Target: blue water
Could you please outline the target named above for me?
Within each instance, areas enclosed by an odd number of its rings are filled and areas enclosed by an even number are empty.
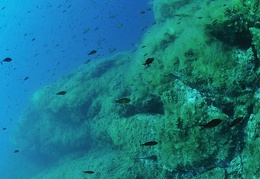
[[[0,65],[0,130],[0,178],[27,178],[42,168],[31,169],[32,173],[26,173],[27,160],[21,153],[14,153],[15,148],[10,140],[10,136],[13,132],[17,121],[24,108],[27,106],[33,92],[42,87],[57,81],[62,75],[66,74],[82,64],[88,59],[95,60],[126,50],[134,50],[140,39],[147,28],[151,26],[154,22],[152,11],[147,11],[143,14],[139,13],[151,7],[148,0],[115,1],[107,0],[98,1],[94,0],[81,0],[77,1],[67,0],[44,1],[40,0],[29,1],[13,0],[0,0],[0,60],[10,56],[13,60]],[[97,50],[96,54],[92,56],[86,55],[93,49]],[[28,76],[29,80],[23,80]],[[8,128],[3,131],[2,128]]]

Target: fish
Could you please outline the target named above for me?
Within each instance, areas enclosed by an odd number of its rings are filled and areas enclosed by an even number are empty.
[[[1,61],[4,62],[11,62],[12,60],[12,58],[8,57],[6,57],[6,58]]]
[[[3,126],[2,130],[6,130],[8,128],[4,127]]]
[[[143,65],[145,66],[149,66],[154,60],[154,58],[148,58]]]
[[[139,145],[142,146],[153,146],[158,144],[158,142],[154,141],[150,141],[142,144]]]
[[[82,171],[83,173],[88,174],[94,174],[94,171]]]
[[[236,125],[241,122],[244,118],[243,117],[239,117],[237,118],[230,123],[229,127],[232,127]]]
[[[27,78],[26,76],[23,80],[25,81],[29,79],[28,75]]]
[[[56,95],[64,95],[68,92],[64,91],[59,91],[61,92],[56,93]]]
[[[116,25],[116,28],[119,28],[123,26],[123,25],[124,24],[120,23]]]
[[[157,156],[155,155],[150,155],[152,156],[142,157],[138,157],[135,159],[144,160],[157,161]]]
[[[92,55],[96,53],[97,51],[98,50],[93,50],[89,52],[88,55]]]
[[[124,104],[129,103],[131,100],[128,98],[122,98],[118,100],[115,100],[115,103]]]
[[[205,124],[202,124],[198,125],[203,127],[199,130],[202,130],[206,128],[212,128],[217,126],[223,121],[220,119],[214,119],[209,122]]]
[[[20,151],[18,150],[14,150],[14,153],[18,153]]]

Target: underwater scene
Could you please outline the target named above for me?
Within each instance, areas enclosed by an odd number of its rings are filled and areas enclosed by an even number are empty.
[[[76,2],[71,0],[41,1],[1,0],[0,5],[0,56],[0,99],[0,133],[0,178],[7,179],[256,179],[260,178],[260,0],[152,0],[110,1],[80,0]]]

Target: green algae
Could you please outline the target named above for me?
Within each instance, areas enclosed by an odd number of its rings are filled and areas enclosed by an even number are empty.
[[[154,9],[156,24],[148,30],[134,54],[124,53],[82,66],[58,82],[35,93],[32,98],[34,108],[22,116],[16,139],[21,142],[25,149],[33,148],[35,141],[39,141],[43,154],[52,156],[52,149],[61,144],[61,152],[63,147],[71,149],[62,154],[67,154],[73,151],[81,151],[84,145],[91,141],[93,149],[105,148],[109,151],[115,150],[119,151],[119,156],[111,158],[103,164],[101,160],[110,154],[99,156],[100,160],[91,159],[85,163],[95,163],[97,171],[100,165],[98,174],[92,178],[109,177],[119,178],[123,175],[127,178],[168,178],[236,178],[241,177],[248,178],[259,177],[259,137],[257,133],[259,126],[259,51],[260,47],[259,28],[259,1],[234,0],[226,3],[222,1],[204,1],[154,0]],[[220,125],[211,129],[200,130],[199,124],[206,123],[218,117],[224,121]],[[156,155],[158,159],[156,163],[149,161],[137,161],[136,157],[142,157]],[[233,119],[241,116],[245,117],[244,121],[232,128],[227,127]],[[128,96],[131,100],[130,104],[118,105],[113,100]],[[139,144],[152,140],[159,141],[156,146],[144,148]],[[37,129],[23,132],[32,125],[40,127],[42,132],[37,135],[33,135]],[[156,58],[148,69],[142,65],[147,58]],[[64,90],[68,91],[66,95],[57,97],[55,91]],[[37,123],[29,117],[32,112],[36,113]],[[47,131],[54,131],[55,137],[50,136]],[[63,172],[59,176],[70,176]],[[77,145],[81,147],[71,147]]]

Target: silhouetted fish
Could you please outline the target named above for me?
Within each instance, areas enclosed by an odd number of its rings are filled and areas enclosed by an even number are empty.
[[[2,130],[6,130],[8,128],[3,127]]]
[[[18,150],[14,150],[14,153],[18,153],[20,151]]]
[[[27,78],[26,76],[23,80],[25,81],[29,79],[28,75]]]
[[[61,91],[55,94],[59,95],[64,95],[68,92],[64,91]]]
[[[154,60],[154,58],[148,58],[143,65],[145,66],[149,66]]]
[[[88,174],[94,174],[94,171],[82,171],[83,173]]]
[[[231,127],[232,127],[236,125],[241,122],[244,118],[243,117],[239,117],[237,118],[231,122],[232,123],[228,126]]]
[[[4,64],[2,62],[11,62],[12,60],[12,58],[8,57],[2,60],[1,64]]]
[[[115,100],[116,103],[125,104],[130,102],[131,100],[128,98],[122,98],[118,100]]]
[[[88,55],[92,55],[96,53],[97,51],[98,50],[93,50],[89,52]]]
[[[158,142],[154,141],[150,141],[142,144],[139,145],[142,146],[153,146],[158,144]]]
[[[212,128],[217,126],[223,121],[220,119],[214,119],[209,122],[208,123],[199,125],[200,126],[201,126],[203,127],[199,130],[202,130],[206,128]]]

